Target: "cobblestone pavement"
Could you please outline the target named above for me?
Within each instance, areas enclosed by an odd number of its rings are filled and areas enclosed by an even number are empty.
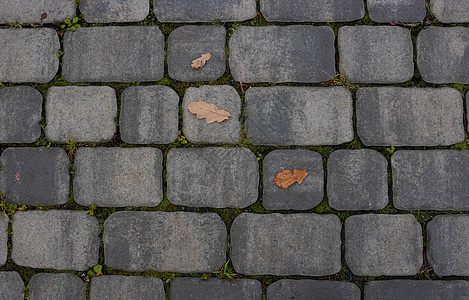
[[[465,0],[95,0],[0,0],[0,299],[389,299],[469,299],[469,152],[467,122],[469,79],[469,1]],[[195,115],[191,108],[202,100],[230,114],[226,121],[211,123]],[[278,173],[306,170],[307,176],[284,189],[278,185]],[[193,69],[192,62],[208,52],[212,55],[202,68]]]

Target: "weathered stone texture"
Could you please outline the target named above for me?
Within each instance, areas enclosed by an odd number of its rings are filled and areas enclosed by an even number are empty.
[[[90,296],[90,300],[104,300],[125,299],[146,300],[144,299],[165,300],[165,295],[164,286],[161,279],[153,277],[131,276],[110,275],[110,276],[93,277],[91,280]]]
[[[62,22],[65,18],[72,19],[76,14],[76,0],[33,0],[35,1],[27,0],[0,0],[0,23],[5,24],[16,22],[21,23],[33,24]],[[47,14],[46,18],[42,19],[43,12]]]
[[[298,280],[284,279],[275,282],[268,287],[267,294],[267,298],[270,300],[299,299],[308,299],[312,300],[329,299],[358,300],[361,298],[361,291],[355,284],[348,282],[342,282],[322,280]]]
[[[469,2],[465,0],[430,0],[430,8],[432,13],[437,19],[443,23],[465,23],[469,22],[469,14],[467,13],[469,10]]]
[[[225,280],[214,278],[204,279],[189,277],[179,277],[172,280],[170,284],[169,296],[171,300],[198,299],[213,299],[236,300],[240,299],[251,300],[257,300],[262,298],[262,288],[261,284],[258,280],[248,279]]]
[[[150,7],[150,0],[81,0],[79,4],[80,11],[83,15],[86,22],[91,23],[100,23],[123,22],[138,22],[144,20],[149,13]]]
[[[44,273],[39,273],[32,276],[29,282],[30,289],[29,290],[29,299],[34,300],[49,300],[56,299],[79,300],[86,300],[86,286],[82,279],[75,275],[67,273],[52,274]]]
[[[6,271],[2,271],[0,274],[0,299],[9,300],[24,300],[24,284],[19,273],[15,272]]]
[[[426,0],[367,0],[367,8],[369,13],[370,19],[376,22],[386,23],[394,21],[401,22],[420,22],[425,18],[426,14]]]

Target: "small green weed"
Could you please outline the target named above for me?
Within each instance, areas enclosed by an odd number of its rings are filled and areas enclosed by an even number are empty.
[[[5,192],[1,192],[0,195],[0,211],[5,217],[9,222],[11,222],[13,216],[16,211],[22,211],[26,210],[26,206],[22,205],[20,206],[16,204],[12,204],[8,203],[4,200],[4,196]]]
[[[182,135],[182,133],[180,130],[178,134],[178,138],[177,140],[180,144],[185,145],[188,143],[188,142],[185,137],[186,136]]]
[[[87,210],[87,214],[90,214],[88,215],[94,216],[95,214],[96,209],[97,209],[96,205],[90,205],[89,208],[89,210]]]
[[[64,148],[67,152],[71,160],[73,160],[75,153],[77,149],[77,138],[71,137],[69,137],[69,139],[65,141],[65,146]]]
[[[11,23],[8,23],[8,25],[12,28],[22,28],[23,24],[18,22],[16,22],[16,20]]]
[[[229,265],[230,259],[228,259],[224,266],[218,271],[215,272],[216,276],[221,279],[234,279],[239,276],[237,273],[236,274]]]
[[[90,277],[98,276],[102,276],[103,275],[102,270],[102,265],[99,265],[99,264],[95,266],[94,265],[93,269],[88,271],[87,274]]]
[[[56,54],[57,58],[59,59],[63,56],[64,52],[60,50],[58,50]]]
[[[357,85],[353,85],[355,84],[350,83],[343,72],[340,72],[333,77],[329,74],[325,72],[324,73],[326,74],[332,79],[328,81],[320,84],[323,86],[331,87],[332,86],[341,86],[345,87],[348,91],[352,90],[356,90],[360,87]]]
[[[389,148],[386,148],[386,153],[389,153],[387,154],[392,155],[395,151],[395,147],[393,146]]]
[[[78,17],[74,17],[72,20],[68,19],[68,18],[64,20],[64,23],[60,25],[61,28],[66,30],[66,31],[70,30],[74,31],[82,26],[79,23],[78,25],[79,19]]]

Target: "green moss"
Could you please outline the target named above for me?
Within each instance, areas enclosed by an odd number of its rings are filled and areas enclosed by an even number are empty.
[[[332,213],[333,211],[331,207],[329,205],[327,199],[324,199],[314,210],[315,212],[319,214],[328,213]]]
[[[469,138],[466,138],[464,141],[458,144],[456,144],[452,146],[451,145],[451,149],[458,150],[469,150]]]

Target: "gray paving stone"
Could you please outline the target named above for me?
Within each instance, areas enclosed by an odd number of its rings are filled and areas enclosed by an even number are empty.
[[[43,98],[40,92],[31,87],[25,86],[20,86],[16,87],[5,87],[0,90],[0,143],[31,143],[36,141],[41,136],[41,129],[39,124],[41,120]]]
[[[0,82],[12,82],[16,83],[27,82],[46,83],[52,80],[58,71],[59,61],[56,56],[57,52],[60,48],[59,38],[55,30],[48,28],[30,28],[22,29],[0,29],[0,60]]]
[[[469,50],[469,28],[463,27],[430,27],[420,32],[417,39],[417,64],[421,75],[424,81],[436,84],[453,83],[469,84],[469,69],[465,67],[469,64],[469,56],[466,54]]]
[[[361,291],[355,284],[348,282],[309,280],[298,280],[284,279],[275,282],[268,287],[267,294],[267,298],[271,300],[296,299],[301,300],[337,299],[358,300],[361,298]]]
[[[467,195],[469,195],[469,187],[467,183],[467,178],[469,178],[469,151],[441,150],[428,150],[422,151],[414,150],[412,151],[398,151],[393,155],[391,159],[393,183],[393,203],[396,208],[404,210],[469,210],[469,204],[467,200]]]
[[[262,298],[262,288],[261,284],[258,280],[248,279],[225,280],[212,278],[205,280],[199,278],[187,277],[179,277],[172,280],[170,284],[169,297],[170,300],[188,300],[186,299],[197,300],[213,299],[234,300],[242,299],[251,300],[257,300]]]
[[[237,208],[244,208],[257,201],[259,177],[257,160],[254,154],[247,148],[208,147],[210,148],[187,148],[171,149],[167,156],[167,197],[172,204],[194,207]]]
[[[414,74],[413,49],[410,31],[405,28],[394,26],[344,26],[339,29],[338,38],[338,45],[340,61],[340,70],[347,81],[355,83],[398,83],[405,82],[411,79]]]
[[[392,21],[405,22],[419,22],[423,20],[426,15],[426,0],[367,0],[367,8],[369,13],[370,19],[376,22],[387,23]]]
[[[104,207],[147,206],[157,206],[162,201],[163,195],[162,186],[163,156],[161,150],[154,148],[102,148],[81,148],[77,150],[75,161],[76,171],[74,181],[74,198],[75,202],[81,205],[86,206],[94,205]]]
[[[250,142],[255,145],[336,145],[352,141],[354,136],[352,117],[353,111],[352,96],[344,87],[325,88],[319,87],[295,87],[279,86],[277,87],[268,87],[250,88],[246,93],[246,132]]]
[[[86,22],[91,23],[100,23],[123,22],[138,22],[144,20],[149,13],[150,7],[150,0],[81,0],[79,4],[80,11],[83,15]]]
[[[3,7],[0,11],[0,24],[6,24],[15,22],[32,24],[33,23],[37,24],[42,23],[44,24],[49,23],[62,22],[65,18],[72,19],[76,14],[76,0],[63,0],[59,1],[55,0],[0,0],[0,7]],[[44,12],[48,15],[44,20],[41,17]]]
[[[0,190],[5,192],[4,197],[7,202],[22,205],[46,206],[51,205],[60,205],[65,204],[68,200],[69,195],[70,175],[68,167],[70,163],[69,159],[66,153],[63,149],[57,147],[47,148],[30,148],[7,148],[0,158]]]
[[[64,36],[64,55],[62,59],[62,72],[64,79],[70,82],[122,82],[145,81],[158,81],[164,77],[164,36],[158,26],[107,26],[105,27],[97,27],[79,28],[75,32],[67,31]]]
[[[220,269],[226,263],[226,249],[227,233],[225,225],[221,219],[216,213],[162,212],[142,212],[126,211],[112,214],[104,223],[104,254],[106,266],[119,270],[132,271],[154,270],[161,272],[196,273],[213,272]]]
[[[7,260],[8,250],[8,233],[7,231],[8,227],[8,223],[7,219],[3,216],[0,216],[0,267],[4,265],[5,264]]]
[[[388,163],[384,156],[375,150],[367,149],[361,149],[359,150],[338,150],[331,153],[328,160],[327,171],[328,169],[327,188],[328,200],[331,207],[337,210],[376,210],[383,209],[388,203],[388,175],[387,171]]]
[[[341,240],[340,236],[341,226],[339,218],[335,215],[301,214],[260,214],[242,213],[233,222],[230,235],[231,241],[231,260],[237,273],[249,275],[295,275],[318,276],[330,275],[339,272],[341,268]]]
[[[20,276],[17,272],[4,271],[0,273],[0,299],[9,300],[24,300],[24,285],[23,281]]]
[[[32,276],[29,282],[30,289],[29,290],[29,300],[43,300],[58,299],[81,300],[86,300],[86,286],[82,279],[75,275],[67,273],[52,274],[44,273],[39,273]]]
[[[357,116],[357,128],[359,136],[366,146],[385,146],[389,145],[400,146],[432,146],[451,145],[464,141],[465,136],[463,120],[463,108],[462,95],[458,90],[451,88],[411,88],[389,87],[373,87],[369,88],[360,88],[357,92],[356,112]]]
[[[243,21],[255,18],[257,14],[256,1],[254,0],[234,0],[230,1],[210,0],[200,0],[196,1],[190,0],[180,0],[176,1],[170,0],[155,0],[155,8],[154,8],[157,19],[161,22],[182,23],[205,22],[221,21],[222,22],[236,22]]]
[[[225,74],[226,67],[226,55],[225,51],[226,37],[226,29],[222,26],[198,26],[188,25],[179,27],[172,31],[169,36],[168,43],[168,54],[167,59],[169,76],[173,79],[180,81],[211,81],[216,80]],[[212,55],[209,61],[200,69],[194,69],[191,67],[192,61],[201,57],[201,55],[208,53]]]
[[[183,132],[188,141],[195,143],[215,143],[236,144],[241,137],[240,133],[242,128],[240,119],[241,115],[241,99],[238,93],[232,86],[222,85],[215,86],[211,85],[197,87],[192,87],[188,88],[185,93],[182,105],[183,121]],[[223,109],[227,111],[231,114],[230,118],[220,123],[216,122],[211,124],[207,124],[205,119],[197,119],[196,115],[191,113],[187,107],[192,102],[197,102],[202,100],[209,104],[215,104],[219,109]]]
[[[329,80],[336,75],[335,63],[334,32],[329,26],[322,26],[294,25],[292,26],[266,26],[262,27],[244,26],[239,27],[231,36],[229,43],[229,49],[230,53],[229,62],[231,72],[234,79],[244,83],[268,82],[277,83],[288,82],[315,83]]]
[[[132,144],[168,144],[174,142],[178,136],[179,112],[179,96],[174,90],[166,86],[154,85],[156,86],[133,86],[126,89],[123,93],[121,99],[121,110],[119,123],[122,141]]]
[[[90,300],[105,300],[124,299],[145,300],[149,299],[160,300],[165,300],[165,295],[164,286],[161,279],[153,277],[129,276],[112,275],[110,276],[106,276],[94,277],[91,279]]]
[[[437,19],[443,23],[465,23],[469,22],[469,16],[467,13],[469,10],[469,3],[464,0],[430,0],[430,8],[432,13]]]
[[[302,149],[294,149],[290,150],[275,150],[267,154],[263,161],[263,193],[262,204],[266,210],[283,210],[287,209],[298,210],[303,210],[310,209],[318,205],[322,200],[324,196],[324,174],[322,158],[320,154],[313,151]],[[293,172],[294,169],[305,170],[308,174],[301,184],[295,183],[288,188],[284,189],[276,185],[274,181],[276,174],[284,170],[289,170]]]
[[[423,263],[423,247],[422,228],[413,215],[407,214],[396,215],[371,214],[351,216],[345,220],[345,259],[352,273],[358,276],[411,276],[418,273]]]
[[[83,271],[97,264],[99,253],[99,223],[97,219],[84,211],[56,210],[43,211],[39,210],[33,210],[29,211],[19,211],[14,214],[13,221],[12,259],[17,265],[35,268],[42,268],[62,270],[70,270]]]

